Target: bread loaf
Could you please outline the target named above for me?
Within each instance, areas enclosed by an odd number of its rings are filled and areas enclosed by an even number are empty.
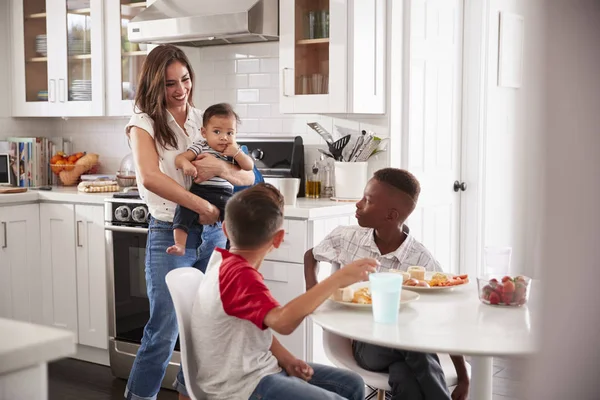
[[[410,278],[413,278],[419,280],[425,280],[425,268],[421,266],[410,266],[407,270],[410,275]]]

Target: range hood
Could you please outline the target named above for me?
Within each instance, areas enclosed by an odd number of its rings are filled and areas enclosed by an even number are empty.
[[[191,46],[195,47],[230,44],[265,42],[278,40],[279,0],[158,0],[131,20],[128,26],[128,38],[130,42],[159,44],[168,43],[184,46]]]

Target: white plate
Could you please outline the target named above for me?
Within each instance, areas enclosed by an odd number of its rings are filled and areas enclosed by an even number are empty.
[[[401,297],[400,302],[401,305],[406,304],[419,299],[420,295],[417,293],[410,291],[412,290],[403,289],[401,293]],[[362,309],[371,309],[373,305],[369,304],[361,304],[348,302],[338,301],[334,300],[330,298],[329,300],[335,303],[343,305],[348,307]],[[357,290],[364,287],[369,287],[369,282],[359,282],[349,286]]]
[[[424,287],[413,286],[409,286],[403,285],[404,290],[405,289],[422,292],[439,291],[450,291],[458,287],[462,287],[466,284],[461,284],[463,285],[447,286]],[[436,272],[425,272],[425,280],[429,281]],[[456,276],[456,274],[445,273],[443,274],[449,277]]]

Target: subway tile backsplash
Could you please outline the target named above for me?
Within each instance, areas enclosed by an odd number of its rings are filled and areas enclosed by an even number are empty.
[[[317,147],[325,148],[325,142],[307,126],[307,122],[319,122],[326,130],[333,132],[335,124],[357,130],[364,129],[373,130],[383,137],[388,137],[388,116],[323,115],[281,114],[279,108],[279,75],[278,42],[223,46],[203,48],[184,48],[188,54],[196,75],[194,94],[195,105],[203,109],[217,102],[228,102],[232,104],[242,120],[238,130],[240,137],[302,136],[306,147],[306,162],[307,168],[319,155]],[[112,173],[117,171],[121,159],[130,151],[124,131],[128,118],[71,118],[67,119],[53,118],[12,118],[0,116],[0,137],[38,135],[71,138],[74,151],[90,151],[100,154],[101,172]],[[372,162],[371,169],[377,169],[388,164],[388,157],[385,153]]]

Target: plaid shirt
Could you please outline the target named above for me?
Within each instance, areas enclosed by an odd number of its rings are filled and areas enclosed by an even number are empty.
[[[313,255],[316,260],[343,266],[361,258],[374,258],[380,262],[382,269],[397,269],[405,271],[411,266],[422,266],[428,271],[442,271],[441,266],[424,246],[408,233],[408,227],[404,226],[404,232],[407,236],[401,246],[393,252],[383,255],[379,251],[374,239],[374,230],[370,228],[364,228],[356,226],[340,226],[336,228],[319,244],[313,248]]]

